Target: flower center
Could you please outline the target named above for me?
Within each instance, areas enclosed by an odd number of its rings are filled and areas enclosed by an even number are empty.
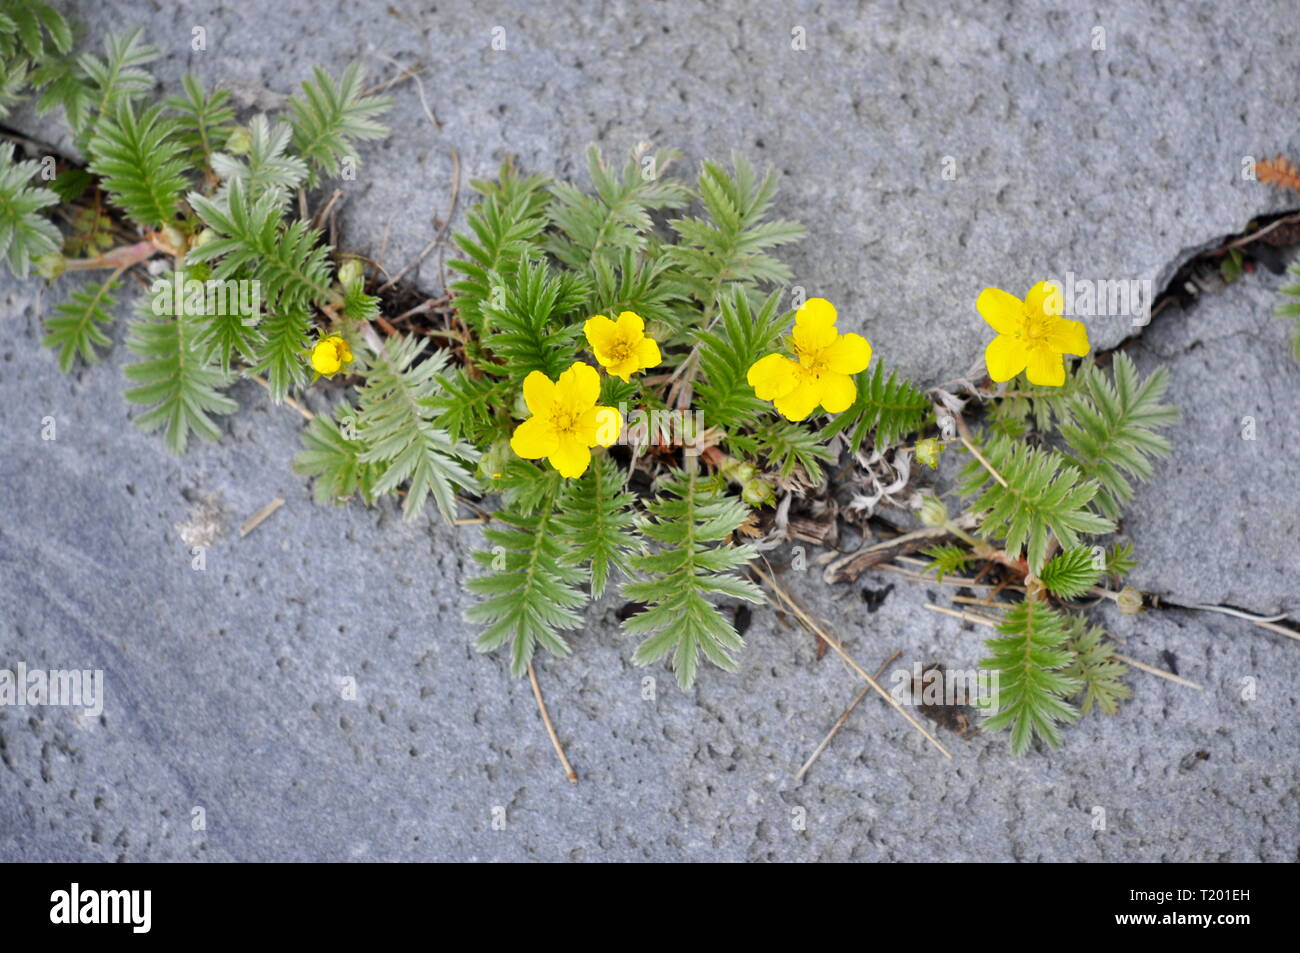
[[[613,342],[610,348],[609,353],[614,362],[620,363],[628,359],[632,352],[632,343],[624,338]]]
[[[556,432],[561,433],[572,433],[576,431],[580,415],[575,411],[564,409],[557,409],[553,414],[552,419],[552,423]]]
[[[827,370],[827,364],[824,349],[810,350],[802,350],[796,346],[795,351],[799,359],[799,363],[806,372],[814,376],[819,376]]]
[[[1024,323],[1020,333],[1021,338],[1031,346],[1045,344],[1051,332],[1051,319],[1046,315],[1031,313],[1025,315]]]

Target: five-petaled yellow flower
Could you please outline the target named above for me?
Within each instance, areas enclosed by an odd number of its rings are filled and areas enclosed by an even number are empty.
[[[836,329],[837,312],[830,302],[821,298],[810,298],[797,312],[791,340],[797,361],[776,352],[766,356],[749,368],[747,379],[760,399],[773,401],[778,411],[790,421],[800,421],[808,417],[819,405],[829,413],[838,413],[850,408],[857,396],[853,375],[865,370],[870,362],[872,350],[867,339],[853,333],[840,335]]]
[[[312,349],[310,359],[313,369],[322,376],[329,377],[336,373],[345,365],[353,361],[353,356],[349,346],[345,339],[337,335],[330,335],[320,340]]]
[[[662,360],[658,344],[651,338],[644,335],[644,320],[634,312],[623,311],[615,322],[603,315],[593,316],[585,322],[584,329],[586,338],[600,364],[610,375],[620,377],[626,384],[632,374],[645,369],[657,366]]]
[[[532,371],[523,382],[524,400],[532,416],[517,427],[511,439],[511,448],[521,457],[528,459],[546,458],[564,478],[578,478],[587,470],[591,459],[590,447],[613,445],[621,430],[621,418],[616,408],[597,406],[600,392],[600,379],[597,370],[583,362],[575,362],[553,382],[541,371]]]
[[[986,347],[985,358],[990,378],[996,382],[1008,381],[1026,368],[1029,383],[1042,386],[1062,386],[1065,381],[1064,353],[1083,357],[1090,349],[1086,327],[1082,322],[1061,318],[1063,298],[1059,288],[1047,282],[1039,282],[1030,289],[1023,302],[1008,292],[993,288],[984,289],[976,300],[977,311],[998,334]]]

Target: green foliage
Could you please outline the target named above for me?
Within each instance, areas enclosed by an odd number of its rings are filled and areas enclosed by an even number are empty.
[[[594,599],[602,596],[613,569],[629,575],[628,557],[641,546],[632,530],[635,523],[632,508],[634,497],[623,489],[619,469],[606,454],[594,456],[590,469],[580,479],[567,481],[562,493],[557,529],[569,551],[568,560],[590,569],[591,593]]]
[[[454,438],[466,440],[476,446],[483,447],[509,435],[509,423],[500,407],[514,396],[510,382],[490,377],[474,377],[461,367],[441,375],[441,392],[434,400],[441,424]]]
[[[755,311],[742,287],[737,287],[721,298],[720,323],[715,329],[695,332],[702,376],[696,387],[697,401],[707,426],[723,426],[733,433],[767,415],[771,405],[758,399],[747,380],[748,369],[762,357],[774,350],[780,335],[789,323],[789,313],[779,311],[780,291],[773,291]]]
[[[624,311],[631,311],[642,317],[649,328],[670,334],[679,332],[682,303],[688,298],[685,288],[674,276],[671,261],[664,254],[653,258],[640,257],[629,247],[620,255],[596,255],[588,272],[593,285],[584,310],[590,315],[603,314],[614,320]]]
[[[957,573],[963,571],[968,564],[974,560],[974,556],[969,552],[961,547],[954,544],[937,544],[923,550],[924,555],[929,556],[932,561],[926,566],[927,570],[936,572],[938,581],[942,581],[945,575]]]
[[[319,67],[313,69],[313,79],[302,83],[300,94],[289,101],[295,151],[314,168],[308,184],[315,185],[318,172],[337,176],[343,163],[360,164],[360,159],[353,142],[379,139],[387,136],[388,128],[374,119],[392,106],[392,100],[386,96],[365,96],[363,70],[358,62],[347,67],[337,82]]]
[[[170,224],[176,216],[179,199],[188,185],[184,172],[188,167],[176,120],[163,115],[160,106],[148,107],[138,115],[129,99],[122,99],[113,114],[103,116],[89,145],[91,160],[89,171],[102,178],[102,185],[113,203],[138,224],[152,228]]]
[[[588,172],[596,192],[589,194],[568,183],[556,182],[550,186],[555,199],[549,210],[550,221],[556,226],[547,243],[547,249],[564,265],[581,272],[602,256],[645,249],[652,226],[651,212],[682,209],[689,201],[689,190],[662,175],[680,154],[673,150],[661,150],[653,155],[632,154],[619,175],[606,166],[597,147],[588,148]]]
[[[1116,582],[1121,582],[1136,566],[1136,561],[1133,557],[1134,548],[1132,544],[1127,542],[1117,542],[1107,549],[1105,563],[1105,575]]]
[[[65,19],[52,7],[37,0],[0,0],[0,118],[5,118],[26,96],[32,81],[31,72],[53,58],[69,53],[72,43],[72,33]]]
[[[1082,701],[1079,708],[1083,715],[1090,713],[1094,705],[1107,715],[1115,715],[1121,701],[1131,696],[1131,689],[1120,680],[1127,672],[1127,666],[1115,656],[1114,646],[1100,627],[1090,627],[1078,616],[1067,616],[1066,625],[1069,637],[1065,647],[1075,658],[1061,673],[1067,677],[1075,679],[1081,686]]]
[[[769,466],[774,466],[783,479],[789,478],[797,465],[804,471],[811,482],[819,484],[823,477],[822,464],[834,462],[836,456],[825,444],[823,435],[813,432],[798,424],[782,420],[770,420],[758,425],[754,438],[758,451]]]
[[[1053,533],[1064,549],[1078,546],[1081,535],[1097,535],[1113,531],[1115,524],[1088,508],[1100,489],[1096,481],[1083,478],[1078,470],[1055,451],[1041,449],[998,436],[985,443],[983,451],[991,465],[1006,482],[1006,487],[991,476],[978,461],[972,461],[963,472],[962,496],[976,496],[970,509],[981,517],[981,534],[1003,539],[1007,552],[1014,557],[1027,550],[1029,570],[1037,576],[1042,572],[1050,537]]]
[[[124,374],[136,385],[124,394],[129,402],[149,406],[148,410],[135,419],[137,426],[146,431],[162,428],[167,448],[178,454],[184,452],[191,433],[210,439],[217,439],[221,432],[211,416],[234,413],[238,405],[219,391],[230,383],[229,375],[205,361],[203,352],[196,340],[195,318],[184,314],[176,315],[172,306],[157,308],[156,304],[171,302],[165,295],[159,300],[145,293],[137,302],[137,316],[130,322],[127,348],[140,359],[126,366]]]
[[[358,494],[368,504],[376,500],[375,484],[383,472],[384,466],[363,461],[362,456],[368,447],[361,441],[349,436],[347,432],[355,432],[355,410],[346,406],[338,414],[342,427],[329,415],[319,414],[311,420],[303,434],[303,450],[295,457],[294,470],[301,475],[315,478],[313,493],[317,504],[344,502]]]
[[[986,731],[994,731],[1010,727],[1012,754],[1024,754],[1035,735],[1054,747],[1060,745],[1059,724],[1076,722],[1079,713],[1066,699],[1080,690],[1082,682],[1063,672],[1074,660],[1066,644],[1071,630],[1064,615],[1041,602],[1026,601],[1011,607],[997,629],[1004,636],[985,643],[992,655],[981,662],[982,666],[998,672],[998,711],[982,723]]]
[[[67,21],[51,6],[38,0],[0,0],[0,61],[7,62],[18,60],[38,64],[53,55],[67,53],[72,45],[72,33]]]
[[[305,180],[308,174],[307,164],[300,158],[285,153],[290,141],[291,130],[285,123],[272,123],[265,115],[257,115],[249,123],[249,147],[246,159],[219,152],[213,154],[211,160],[213,171],[224,181],[214,197],[217,203],[229,204],[232,184],[238,180],[242,193],[255,203],[270,195],[278,209],[284,209],[292,194]]]
[[[329,302],[336,297],[330,286],[331,270],[328,257],[329,249],[320,243],[320,233],[300,220],[282,227],[280,208],[275,195],[267,192],[255,200],[246,193],[242,180],[236,179],[229,182],[228,202],[224,205],[192,191],[188,200],[206,226],[217,233],[219,237],[192,250],[189,257],[200,262],[216,262],[212,277],[219,280],[233,277],[260,281],[262,298],[269,313],[304,311],[311,306]]]
[[[27,277],[33,258],[58,252],[61,241],[59,230],[41,214],[40,210],[57,203],[59,198],[51,189],[27,184],[41,167],[36,161],[13,162],[14,146],[0,146],[0,255],[5,257],[11,272],[21,278]]]
[[[857,399],[849,409],[837,416],[822,432],[826,438],[846,430],[849,434],[847,440],[852,451],[857,452],[868,432],[875,428],[875,445],[881,449],[918,430],[931,408],[929,398],[905,378],[901,378],[891,371],[886,378],[883,363],[877,360],[874,370],[864,371],[857,375]]]
[[[47,334],[42,344],[58,351],[58,363],[62,372],[68,373],[78,356],[89,365],[99,360],[95,347],[107,347],[111,342],[101,327],[112,323],[111,309],[117,305],[114,294],[120,283],[115,280],[98,283],[92,283],[76,291],[55,309],[55,314],[46,319]]]
[[[679,685],[688,690],[696,678],[699,654],[729,672],[737,667],[733,653],[744,647],[732,624],[709,599],[716,597],[739,599],[758,604],[764,601],[760,589],[734,572],[757,554],[751,546],[726,542],[746,518],[745,504],[725,494],[718,481],[703,479],[693,470],[674,474],[664,482],[660,496],[648,506],[650,517],[639,520],[642,533],[660,546],[656,552],[632,557],[631,566],[642,578],[624,586],[624,596],[648,607],[623,622],[624,631],[633,636],[645,636],[632,658],[636,665],[646,665],[670,655]]]
[[[762,281],[785,283],[792,277],[789,268],[767,252],[772,249],[801,239],[805,233],[803,226],[787,220],[765,221],[777,188],[776,175],[770,171],[760,179],[746,159],[737,153],[732,153],[733,174],[715,162],[703,162],[696,190],[709,218],[683,217],[669,222],[680,241],[666,252],[682,269],[695,296],[711,316],[718,292],[724,282],[752,283]]]
[[[182,80],[184,95],[170,96],[165,102],[166,107],[178,113],[177,132],[179,142],[187,150],[190,164],[201,167],[211,165],[215,152],[223,147],[232,130],[235,114],[229,104],[230,96],[228,91],[218,89],[207,95],[198,79],[187,73]]]
[[[486,652],[510,644],[512,672],[517,678],[525,673],[539,644],[555,655],[567,655],[571,650],[559,632],[580,628],[582,619],[575,610],[586,604],[588,598],[578,587],[586,574],[572,563],[556,510],[561,477],[554,470],[535,474],[531,481],[541,493],[535,510],[513,505],[495,514],[500,525],[483,530],[485,541],[492,548],[474,553],[476,560],[491,571],[467,582],[469,590],[485,598],[465,612],[466,621],[486,626],[476,641],[476,649]]]
[[[493,297],[502,280],[511,276],[520,263],[541,256],[541,235],[547,224],[545,213],[548,200],[543,188],[546,181],[540,174],[522,179],[510,162],[502,164],[497,182],[473,181],[472,185],[484,198],[468,213],[467,220],[471,233],[457,233],[454,239],[466,257],[448,263],[467,277],[453,283],[458,313],[473,330],[482,332],[485,308],[494,303]]]
[[[521,381],[531,371],[541,371],[553,380],[573,362],[581,324],[570,319],[589,293],[590,287],[585,280],[571,272],[560,272],[542,263],[523,259],[512,273],[502,278],[497,301],[489,303],[484,310],[485,328],[482,339],[486,348],[500,363],[483,366],[486,371]]]
[[[78,143],[84,145],[95,132],[99,119],[113,116],[121,105],[133,103],[152,89],[154,78],[144,67],[159,57],[159,51],[142,40],[143,30],[137,28],[125,33],[110,33],[105,37],[102,57],[89,52],[49,61],[33,73],[33,84],[46,89],[38,104],[38,112],[42,114],[61,107]]]
[[[1048,590],[1058,597],[1073,599],[1085,593],[1099,582],[1104,570],[1104,563],[1098,567],[1091,547],[1074,547],[1058,553],[1045,564],[1040,575],[1041,580]]]
[[[413,519],[421,512],[428,496],[432,495],[445,520],[455,518],[455,495],[458,489],[477,492],[477,483],[466,465],[473,466],[479,454],[473,446],[453,440],[438,424],[435,398],[439,388],[438,376],[447,361],[443,352],[425,356],[425,341],[400,335],[389,338],[371,360],[366,380],[359,390],[356,420],[357,440],[367,448],[359,457],[360,462],[384,466],[372,489],[375,494],[388,493],[404,483],[409,484],[403,507],[404,518]]]
[[[1055,428],[1070,421],[1072,399],[1080,392],[1088,370],[1093,366],[1090,358],[1080,364],[1073,373],[1067,374],[1064,384],[1059,387],[1034,385],[1019,377],[1014,383],[1015,389],[991,403],[988,413],[990,425],[994,432],[1015,438],[1026,434],[1030,421],[1039,433],[1049,433]]]
[[[1170,425],[1178,419],[1177,409],[1159,402],[1167,387],[1167,371],[1161,366],[1142,381],[1131,359],[1121,352],[1115,354],[1113,364],[1113,386],[1102,371],[1090,366],[1081,368],[1075,373],[1082,385],[1070,402],[1072,423],[1063,424],[1059,430],[1073,452],[1073,458],[1085,477],[1095,480],[1101,487],[1094,503],[1101,514],[1113,520],[1118,517],[1122,506],[1131,501],[1134,491],[1130,479],[1148,480],[1152,473],[1151,458],[1166,456],[1171,448],[1168,440],[1156,433],[1154,429]]]
[[[307,311],[290,308],[269,312],[258,327],[259,339],[251,370],[257,374],[265,374],[269,385],[269,393],[274,403],[281,403],[293,391],[306,385],[308,374],[306,356],[312,346],[311,333],[312,323]]]

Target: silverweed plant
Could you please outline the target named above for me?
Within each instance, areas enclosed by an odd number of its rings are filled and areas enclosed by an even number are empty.
[[[430,499],[445,519],[490,505],[468,619],[479,626],[478,649],[506,652],[514,675],[526,674],[539,647],[563,657],[589,603],[617,586],[636,665],[669,662],[683,690],[699,677],[701,660],[731,672],[744,646],[730,607],[766,599],[748,572],[761,551],[787,540],[790,515],[844,474],[890,469],[918,509],[931,568],[940,579],[969,569],[1016,595],[986,647],[1002,688],[984,728],[1009,728],[1015,753],[1094,706],[1111,714],[1128,692],[1114,647],[1074,600],[1103,596],[1136,610],[1142,595],[1114,588],[1132,567],[1131,546],[1102,543],[1168,443],[1156,431],[1172,422],[1163,369],[1142,380],[1126,356],[1068,367],[1063,356],[1090,353],[1085,326],[1061,317],[1059,289],[1040,283],[1023,300],[990,288],[976,306],[996,334],[985,353],[992,385],[924,391],[890,370],[863,336],[840,330],[835,306],[796,287],[776,252],[804,236],[802,225],[770,217],[777,181],[734,154],[726,165],[706,160],[692,179],[677,178],[678,152],[641,145],[619,166],[590,149],[584,185],[523,175],[507,160],[494,180],[471,183],[479,195],[456,242],[451,307],[442,326],[405,334],[383,312],[378,274],[332,248],[306,210],[308,192],[356,174],[359,143],[383,137],[387,98],[369,90],[357,65],[335,77],[316,69],[280,113],[238,116],[227,93],[186,77],[179,94],[159,99],[147,67],[159,54],[135,31],[106,38],[101,52],[75,52],[66,21],[45,4],[0,0],[0,115],[33,96],[39,113],[61,110],[86,165],[0,149],[0,251],[16,276],[102,270],[108,277],[75,290],[46,317],[47,339],[63,371],[99,360],[123,294],[133,292],[125,398],[141,408],[135,422],[183,453],[193,436],[219,438],[219,418],[238,409],[228,390],[239,377],[259,379],[277,404],[335,377],[333,408],[310,419],[296,463],[322,504],[399,495],[405,518],[417,519]],[[946,446],[971,455],[955,486],[967,505],[953,516],[909,460],[936,468]],[[985,405],[983,425],[972,431],[962,413]]]

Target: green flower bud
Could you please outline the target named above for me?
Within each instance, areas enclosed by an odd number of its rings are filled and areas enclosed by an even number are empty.
[[[945,506],[940,498],[932,494],[927,494],[921,498],[918,508],[918,516],[926,526],[933,527],[944,526],[948,521],[948,514]]]
[[[940,455],[943,449],[943,443],[935,438],[927,438],[918,442],[915,447],[916,460],[934,470],[938,467]]]
[[[1126,586],[1119,593],[1116,600],[1117,606],[1120,612],[1126,615],[1135,615],[1143,611],[1143,594],[1133,586]]]
[[[66,260],[62,255],[55,253],[38,256],[34,261],[35,269],[40,276],[51,281],[57,278],[64,272],[66,265]]]
[[[359,259],[348,259],[338,268],[338,279],[340,284],[346,288],[358,283],[363,279],[363,265]]]
[[[225,151],[235,155],[247,155],[251,150],[251,132],[245,127],[240,126],[235,128],[227,140]]]
[[[760,478],[756,478],[744,483],[742,490],[742,500],[752,506],[770,505],[775,499],[775,491],[772,484]]]

